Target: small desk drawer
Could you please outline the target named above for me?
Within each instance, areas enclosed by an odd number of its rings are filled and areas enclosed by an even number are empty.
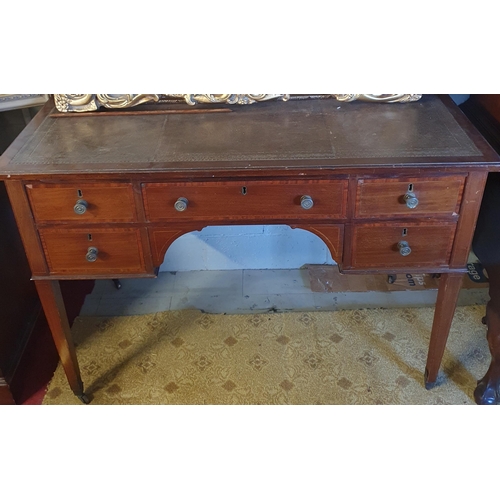
[[[39,231],[50,272],[54,274],[88,275],[136,274],[146,272],[141,240],[140,230],[133,228],[123,228],[117,229],[111,228],[94,230],[90,228],[86,230],[76,229],[60,229],[46,228]]]
[[[143,193],[146,215],[148,221],[179,220],[213,220],[219,218],[223,220],[257,219],[261,221],[276,219],[321,219],[344,218],[347,204],[347,180],[273,181],[242,181],[225,182],[161,183],[147,183],[143,185]]]
[[[352,232],[352,267],[360,269],[393,269],[411,267],[438,267],[447,265],[450,258],[456,227],[456,223],[413,223],[394,225],[379,224],[375,223],[354,225]]]
[[[27,184],[26,188],[32,207],[36,222],[79,221],[87,223],[92,222],[133,222],[137,219],[132,185],[127,183],[87,183],[67,185],[36,183],[38,184]]]
[[[465,181],[465,176],[445,176],[433,178],[395,178],[373,179],[359,179],[357,189],[355,216],[361,218],[432,215],[451,216],[458,213]]]

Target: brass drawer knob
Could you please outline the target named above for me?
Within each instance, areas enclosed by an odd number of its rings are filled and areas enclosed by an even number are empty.
[[[419,202],[417,198],[414,193],[405,193],[404,198],[406,205],[409,209],[414,209],[418,206]]]
[[[398,248],[401,255],[403,256],[407,256],[411,253],[411,249],[407,241],[400,241],[398,244]]]
[[[89,262],[94,262],[97,260],[98,250],[96,247],[89,247],[86,256],[86,260]]]
[[[188,206],[188,202],[189,203],[187,199],[183,197],[181,197],[175,202],[174,207],[176,211],[182,212],[186,210]]]
[[[311,209],[314,205],[314,202],[311,196],[305,195],[303,195],[300,200],[300,204],[303,209],[307,210]]]
[[[88,207],[88,202],[82,199],[77,201],[74,207],[74,212],[79,215],[83,215],[86,211]]]

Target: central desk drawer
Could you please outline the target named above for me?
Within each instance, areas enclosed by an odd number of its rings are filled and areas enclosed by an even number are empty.
[[[87,223],[92,222],[133,222],[137,219],[132,185],[127,183],[103,183],[54,184],[35,183],[26,185],[26,190],[32,206],[34,216],[37,222],[75,221]]]
[[[352,231],[352,267],[359,269],[394,269],[410,267],[436,267],[445,266],[449,263],[456,227],[456,223],[432,223],[380,224],[355,224]]]
[[[54,274],[87,275],[139,274],[145,272],[145,265],[141,241],[140,229],[131,228],[111,228],[94,230],[68,229],[60,229],[46,228],[39,231],[41,240],[50,272]]]
[[[414,177],[400,178],[358,179],[355,216],[359,218],[392,217],[399,216],[423,216],[428,215],[451,216],[458,213],[465,181],[465,176],[443,176],[422,178]]]
[[[347,180],[273,181],[241,181],[225,182],[161,183],[143,183],[143,195],[147,220],[151,222],[169,220],[197,220],[232,219],[236,220],[257,218],[261,220],[296,219],[321,219],[344,218],[347,204]]]

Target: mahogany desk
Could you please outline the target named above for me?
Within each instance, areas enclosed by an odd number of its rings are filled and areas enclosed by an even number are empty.
[[[343,272],[393,274],[403,272],[441,273],[425,375],[426,388],[435,384],[456,305],[488,171],[500,163],[500,158],[448,97],[424,96],[421,101],[405,104],[345,103],[329,100],[270,102],[232,108],[229,112],[186,114],[109,113],[58,117],[50,101],[0,159],[0,176],[5,182],[39,295],[71,388],[84,403],[90,401],[84,391],[58,280],[154,277],[170,244],[180,235],[211,225],[250,224],[285,224],[310,231],[323,240]]]

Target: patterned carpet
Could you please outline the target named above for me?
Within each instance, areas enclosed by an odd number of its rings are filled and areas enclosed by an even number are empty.
[[[483,324],[484,306],[457,307],[437,387],[428,392],[422,384],[434,308],[353,310],[242,315],[211,315],[192,310],[159,313],[141,316],[103,317],[78,317],[73,328],[83,380],[94,405],[156,404],[296,404],[388,405],[411,404],[474,404],[472,396],[477,381],[487,370],[490,358]],[[63,371],[59,365],[42,404],[55,405],[81,404],[69,389]]]

